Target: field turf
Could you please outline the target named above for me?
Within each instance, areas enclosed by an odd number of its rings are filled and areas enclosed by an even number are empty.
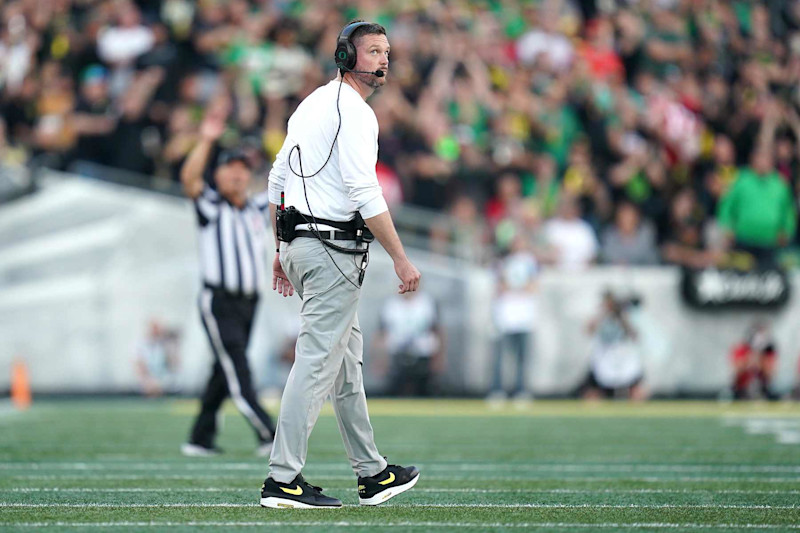
[[[258,490],[266,474],[266,461],[253,456],[255,440],[242,418],[228,405],[219,445],[227,452],[215,459],[183,458],[177,451],[188,431],[197,404],[187,400],[133,400],[38,401],[28,412],[14,412],[8,404],[0,404],[0,531],[348,531],[558,531],[799,531],[800,523],[800,407],[796,404],[724,404],[693,402],[655,402],[641,404],[538,401],[527,407],[509,405],[493,410],[482,401],[370,401],[378,447],[394,463],[419,465],[422,475],[416,488],[377,508],[358,508],[356,486],[330,408],[326,407],[312,436],[305,478],[345,501],[345,508],[332,510],[269,510],[258,507]]]

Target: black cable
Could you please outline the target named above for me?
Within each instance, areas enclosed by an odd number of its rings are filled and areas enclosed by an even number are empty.
[[[342,125],[342,121],[339,103],[341,91],[344,75],[342,75],[337,93],[336,106],[338,118],[338,126],[328,155],[322,166],[315,172],[307,176],[303,174],[302,163],[300,160],[300,175],[292,168],[291,157],[292,153],[296,148],[298,152],[298,158],[300,158],[300,149],[299,144],[296,144],[290,151],[287,157],[288,159],[288,165],[292,173],[304,180],[318,175],[327,165],[331,157]]]
[[[315,173],[306,176],[303,171],[301,149],[299,144],[294,145],[287,156],[288,160],[288,165],[293,174],[301,178],[303,186],[304,196],[309,213],[312,219],[313,226],[309,223],[309,229],[322,244],[325,251],[337,269],[348,282],[358,289],[361,285],[356,285],[342,270],[329,252],[328,248],[332,248],[336,250],[353,256],[353,260],[359,272],[359,283],[363,280],[364,273],[369,262],[369,243],[363,251],[359,250],[352,250],[335,245],[322,237],[319,231],[317,221],[309,202],[305,180],[313,177],[319,174],[327,165],[331,158],[341,128],[342,122],[340,107],[340,96],[344,75],[342,74],[339,87],[337,91],[336,106],[338,118],[338,126],[328,155],[322,166]],[[291,155],[297,149],[300,174],[298,174],[292,166]],[[356,255],[362,255],[362,252],[365,256],[362,260],[363,267],[356,264]]]
[[[303,185],[304,195],[309,212],[312,218],[313,226],[309,223],[309,228],[318,240],[323,244],[323,248],[333,263],[336,268],[344,278],[347,281],[357,289],[359,289],[361,285],[357,285],[344,273],[330,253],[328,249],[330,247],[336,249],[341,252],[352,254],[355,262],[355,255],[348,249],[343,248],[333,244],[322,238],[321,234],[319,233],[317,221],[310,206],[307,194],[307,190],[305,182],[305,178],[303,178]],[[301,153],[299,145],[294,146],[298,149],[298,156],[301,174],[302,174],[302,164]],[[364,253],[368,254],[368,245]],[[359,269],[359,278],[361,278],[361,269]]]

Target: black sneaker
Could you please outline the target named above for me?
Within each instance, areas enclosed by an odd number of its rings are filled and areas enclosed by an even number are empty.
[[[323,489],[309,484],[303,478],[301,473],[291,483],[286,484],[267,478],[262,486],[260,503],[262,507],[273,508],[300,508],[304,509],[317,508],[337,508],[342,506],[342,502],[338,499],[326,496],[321,494]]]
[[[410,489],[418,482],[420,472],[418,468],[414,466],[404,467],[396,465],[388,465],[383,471],[373,477],[358,477],[359,504],[373,506],[378,505]]]

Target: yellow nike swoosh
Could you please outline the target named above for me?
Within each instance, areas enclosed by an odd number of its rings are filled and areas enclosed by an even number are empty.
[[[379,482],[379,485],[387,485],[395,481],[395,474],[390,472],[389,476],[386,480]]]
[[[302,488],[298,486],[297,485],[295,489],[292,489],[281,487],[280,486],[281,490],[289,494],[297,496],[301,495],[303,492]]]

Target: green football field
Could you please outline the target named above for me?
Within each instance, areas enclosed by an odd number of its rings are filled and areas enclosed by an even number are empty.
[[[345,508],[322,510],[267,510],[258,506],[259,489],[266,472],[266,460],[254,457],[254,438],[242,418],[228,405],[219,445],[227,452],[215,459],[183,458],[177,451],[187,432],[197,404],[186,400],[102,400],[36,402],[30,411],[19,413],[0,403],[0,531],[341,531],[558,531],[800,531],[800,406],[793,404],[725,404],[694,402],[656,402],[641,404],[538,401],[528,406],[491,409],[482,401],[405,401],[373,400],[370,404],[378,446],[391,462],[420,466],[422,474],[416,488],[380,507],[362,508],[357,505],[356,482],[345,456],[334,417],[326,406],[312,437],[305,478],[345,502]]]

